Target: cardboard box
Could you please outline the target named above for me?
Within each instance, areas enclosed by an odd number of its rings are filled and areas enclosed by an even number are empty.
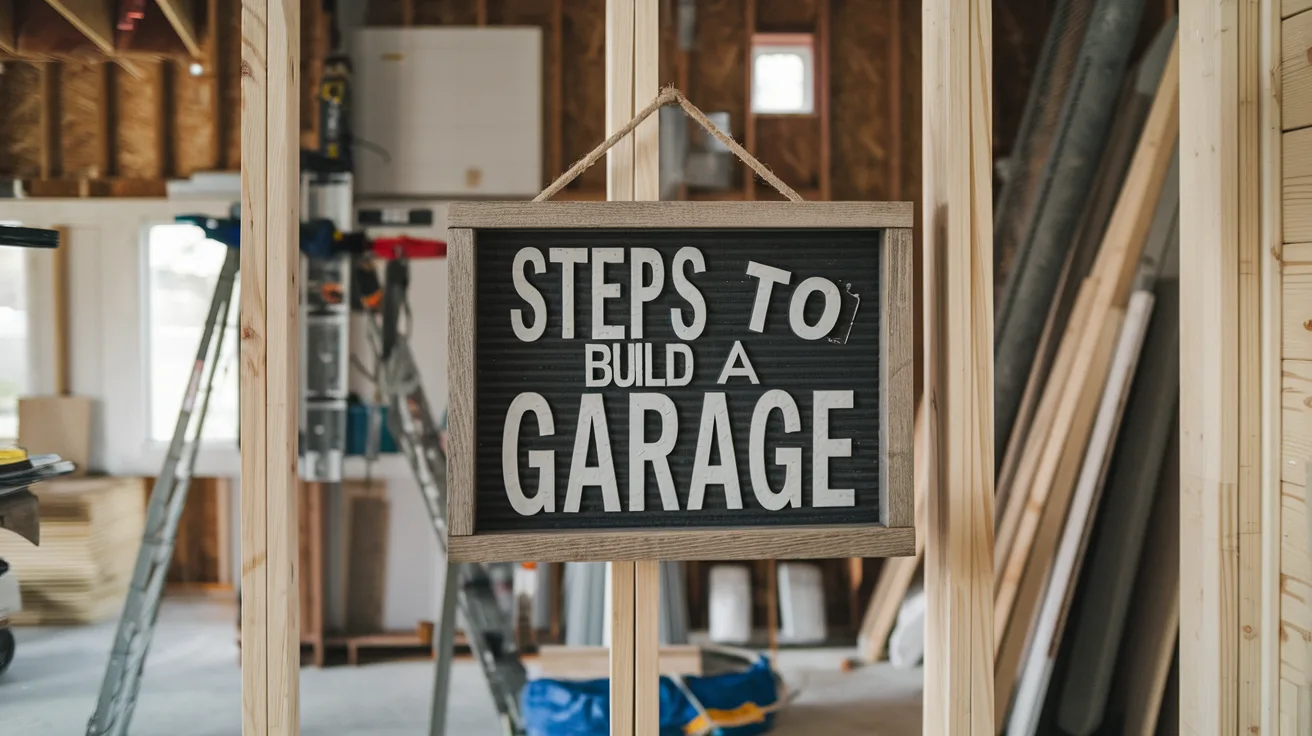
[[[77,467],[74,476],[87,474],[90,455],[92,416],[94,402],[91,398],[70,396],[21,397],[18,402],[18,444],[27,450],[30,455],[57,454],[63,459],[74,462]]]

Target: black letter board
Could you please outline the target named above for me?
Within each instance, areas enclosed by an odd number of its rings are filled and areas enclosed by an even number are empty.
[[[575,560],[883,556],[914,552],[911,512],[911,205],[867,203],[667,203],[453,204],[450,222],[450,548],[455,560]]]

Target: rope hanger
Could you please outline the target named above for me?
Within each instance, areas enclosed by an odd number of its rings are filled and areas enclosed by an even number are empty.
[[[536,202],[547,201],[603,157],[608,151],[658,109],[666,104],[678,104],[684,112],[782,195],[792,202],[804,201],[798,193],[781,180],[764,164],[711,122],[701,110],[694,105],[678,90],[672,86],[668,86],[632,119],[572,166],[531,201]]]

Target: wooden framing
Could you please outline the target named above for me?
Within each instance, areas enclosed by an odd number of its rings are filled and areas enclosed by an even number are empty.
[[[993,638],[993,364],[991,100],[992,80],[992,0],[923,0],[923,31],[924,139],[923,169],[925,382],[928,406],[929,466],[925,585],[927,596],[924,709],[925,734],[990,736],[994,733]]]
[[[528,560],[551,561],[758,558],[886,557],[914,554],[913,446],[912,261],[911,211],[909,203],[859,203],[544,203],[453,203],[448,213],[448,251],[452,322],[449,334],[452,442],[448,470],[450,553],[462,561]],[[475,527],[475,449],[476,333],[475,253],[480,229],[563,228],[768,228],[883,229],[882,304],[880,396],[886,397],[882,431],[882,525],[857,524],[829,526],[566,532],[478,533]]]
[[[297,443],[298,352],[297,323],[299,256],[299,94],[300,3],[296,0],[242,0],[242,222],[240,331],[241,369],[241,449],[242,732],[245,736],[292,735],[299,733],[300,596],[298,582]]]

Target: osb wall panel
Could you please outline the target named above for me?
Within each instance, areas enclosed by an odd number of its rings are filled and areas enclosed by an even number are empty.
[[[41,131],[42,111],[41,74],[36,65],[24,63],[6,63],[4,74],[0,75],[0,110],[6,124],[0,124],[0,172],[10,172],[16,176],[35,177],[41,174]]]
[[[165,158],[165,143],[170,137],[164,130],[165,114],[165,70],[163,62],[138,65],[141,79],[135,80],[118,70],[111,72],[114,82],[114,149],[115,169],[112,173],[124,178],[151,179],[165,178],[169,173]],[[191,149],[196,146],[197,141],[186,141],[185,148]]]
[[[814,29],[818,20],[820,4],[819,0],[757,0],[757,31],[773,33],[810,32]]]
[[[563,121],[563,145],[565,162],[577,161],[605,138],[605,0],[566,0],[562,30]],[[604,165],[598,163],[575,180],[574,188],[604,190],[606,178]]]
[[[757,118],[756,145],[756,156],[765,163],[786,183],[796,189],[817,189],[820,183],[819,159],[817,155],[820,144],[820,119],[816,116],[764,116]],[[759,183],[757,189],[770,189],[769,184]]]
[[[832,197],[837,200],[884,200],[901,198],[903,193],[890,191],[894,147],[908,148],[907,138],[897,140],[893,123],[901,97],[896,93],[900,80],[899,69],[891,64],[891,55],[886,51],[901,40],[893,25],[895,6],[903,0],[831,0],[831,108],[833,139]]]
[[[706,112],[729,112],[731,133],[736,140],[743,141],[746,127],[748,43],[749,36],[745,29],[747,7],[745,0],[704,0],[697,3],[697,12],[694,47],[689,54],[690,75],[687,94],[692,102]],[[737,165],[734,181],[741,187],[745,166]]]

